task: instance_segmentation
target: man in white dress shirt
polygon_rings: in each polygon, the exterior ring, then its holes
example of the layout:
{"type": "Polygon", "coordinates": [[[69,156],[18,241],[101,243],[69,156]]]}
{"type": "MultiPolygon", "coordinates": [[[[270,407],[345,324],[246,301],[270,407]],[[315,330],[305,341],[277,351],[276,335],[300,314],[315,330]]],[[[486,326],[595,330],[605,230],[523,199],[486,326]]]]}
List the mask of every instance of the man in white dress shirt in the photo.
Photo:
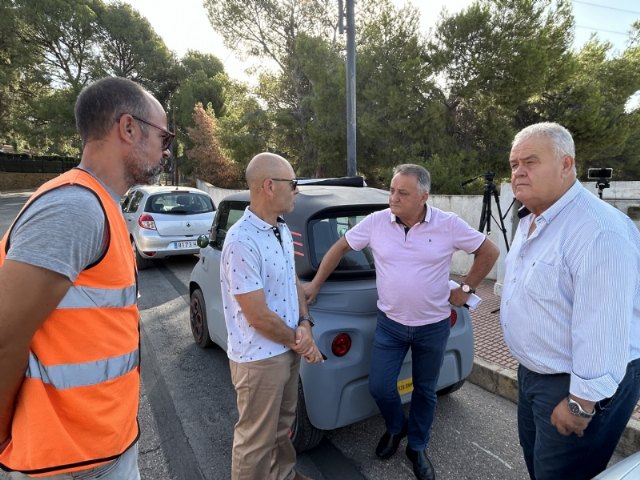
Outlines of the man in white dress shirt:
{"type": "Polygon", "coordinates": [[[539,123],[525,128],[514,137],[510,157],[513,193],[524,206],[519,213],[521,219],[506,261],[506,271],[501,306],[501,321],[506,343],[520,364],[518,372],[518,425],[520,441],[531,480],[587,480],[605,469],[640,396],[640,233],[629,218],[585,189],[576,179],[574,142],[569,132],[556,123],[539,123]]]}

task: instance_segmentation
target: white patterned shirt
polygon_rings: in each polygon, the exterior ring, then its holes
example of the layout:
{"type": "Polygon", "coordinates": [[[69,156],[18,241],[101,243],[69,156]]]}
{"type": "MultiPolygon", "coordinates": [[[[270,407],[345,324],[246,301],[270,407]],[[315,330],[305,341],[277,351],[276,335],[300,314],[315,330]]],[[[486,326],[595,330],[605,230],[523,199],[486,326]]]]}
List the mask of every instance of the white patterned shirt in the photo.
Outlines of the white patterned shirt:
{"type": "Polygon", "coordinates": [[[596,401],[613,396],[624,375],[627,363],[640,356],[640,234],[634,223],[626,216],[585,189],[578,181],[561,198],[534,220],[532,214],[521,219],[511,249],[506,258],[506,270],[501,305],[501,321],[505,340],[514,357],[526,368],[542,374],[570,373],[570,393],[586,400],[596,401]],[[533,219],[537,225],[534,232],[526,238],[533,219]]]}
{"type": "Polygon", "coordinates": [[[282,245],[272,230],[272,226],[258,217],[247,208],[241,219],[230,228],[226,236],[223,248],[220,268],[222,297],[226,324],[228,333],[227,344],[227,354],[230,359],[239,363],[261,360],[281,354],[289,350],[289,346],[276,343],[264,337],[248,323],[235,297],[238,294],[243,294],[262,289],[268,308],[278,315],[289,327],[296,328],[299,316],[299,309],[292,236],[286,224],[279,221],[277,225],[282,241],[282,245]]]}

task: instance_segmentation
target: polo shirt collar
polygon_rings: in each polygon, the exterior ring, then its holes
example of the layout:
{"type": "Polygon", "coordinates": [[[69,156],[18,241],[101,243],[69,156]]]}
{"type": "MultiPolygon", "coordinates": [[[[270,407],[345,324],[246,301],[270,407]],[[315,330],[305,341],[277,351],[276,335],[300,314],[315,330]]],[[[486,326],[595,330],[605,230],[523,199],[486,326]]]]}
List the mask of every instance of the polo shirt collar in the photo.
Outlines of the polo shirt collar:
{"type": "MultiPolygon", "coordinates": [[[[425,204],[425,216],[423,220],[419,223],[429,222],[431,218],[432,214],[432,211],[431,206],[430,208],[428,204],[425,204]]],[[[397,223],[402,224],[402,222],[397,218],[395,214],[391,213],[391,210],[390,212],[390,222],[393,223],[397,223]]]]}
{"type": "MultiPolygon", "coordinates": [[[[250,210],[251,209],[247,206],[245,210],[245,215],[249,223],[253,226],[260,230],[270,230],[274,227],[263,220],[250,210]]],[[[285,220],[279,216],[277,218],[277,225],[286,224],[285,220]]]]}

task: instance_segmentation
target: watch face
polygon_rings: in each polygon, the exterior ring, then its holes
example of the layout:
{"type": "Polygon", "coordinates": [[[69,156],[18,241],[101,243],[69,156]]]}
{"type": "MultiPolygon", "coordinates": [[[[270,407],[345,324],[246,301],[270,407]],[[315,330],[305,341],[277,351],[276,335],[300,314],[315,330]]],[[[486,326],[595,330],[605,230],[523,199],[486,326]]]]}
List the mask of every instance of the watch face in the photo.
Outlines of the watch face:
{"type": "Polygon", "coordinates": [[[471,289],[472,288],[468,285],[464,284],[461,288],[464,293],[470,293],[471,289]]]}
{"type": "Polygon", "coordinates": [[[568,405],[569,405],[569,409],[573,415],[580,415],[580,411],[578,407],[575,403],[570,401],[568,405]]]}
{"type": "Polygon", "coordinates": [[[594,415],[585,412],[577,402],[569,398],[568,403],[568,407],[570,411],[573,415],[578,416],[584,418],[590,418],[594,415]]]}

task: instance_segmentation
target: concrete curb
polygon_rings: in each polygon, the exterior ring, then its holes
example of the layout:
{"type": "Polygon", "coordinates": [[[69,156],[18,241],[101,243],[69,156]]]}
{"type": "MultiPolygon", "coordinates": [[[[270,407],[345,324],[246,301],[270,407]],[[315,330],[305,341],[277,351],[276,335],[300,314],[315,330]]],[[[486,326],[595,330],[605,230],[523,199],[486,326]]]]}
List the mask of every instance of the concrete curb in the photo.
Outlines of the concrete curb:
{"type": "MultiPolygon", "coordinates": [[[[517,373],[511,369],[502,367],[494,363],[475,357],[474,364],[471,373],[467,379],[470,382],[490,392],[517,403],[518,388],[517,385],[517,373]]],[[[640,450],[640,421],[631,417],[617,447],[617,452],[624,456],[630,455],[640,450]]]]}

